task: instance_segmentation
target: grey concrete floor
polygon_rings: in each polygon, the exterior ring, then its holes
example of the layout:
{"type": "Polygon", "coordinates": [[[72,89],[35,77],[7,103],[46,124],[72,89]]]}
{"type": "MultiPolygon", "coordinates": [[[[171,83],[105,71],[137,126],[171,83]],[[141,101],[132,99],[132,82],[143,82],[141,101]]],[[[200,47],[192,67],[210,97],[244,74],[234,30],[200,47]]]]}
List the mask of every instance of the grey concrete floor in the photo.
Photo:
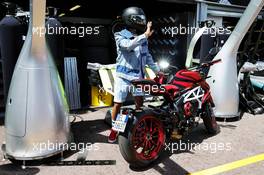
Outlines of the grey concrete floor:
{"type": "MultiPolygon", "coordinates": [[[[7,160],[3,160],[2,151],[0,154],[0,175],[31,175],[35,174],[46,175],[54,175],[59,174],[68,175],[107,174],[112,175],[135,174],[144,174],[148,175],[161,174],[167,174],[182,175],[210,168],[259,154],[264,153],[264,115],[254,116],[245,113],[241,120],[233,122],[218,122],[221,128],[221,132],[215,136],[211,136],[207,134],[202,124],[193,130],[188,137],[184,138],[183,143],[196,144],[196,149],[191,150],[187,148],[180,151],[175,151],[171,154],[165,153],[151,166],[143,170],[136,170],[130,167],[120,154],[118,144],[111,144],[107,143],[107,136],[109,133],[109,128],[103,121],[107,108],[97,110],[80,115],[83,121],[79,117],[72,126],[72,130],[76,139],[80,143],[92,143],[92,148],[97,148],[88,152],[87,160],[108,160],[106,159],[116,160],[116,165],[98,166],[47,166],[43,165],[39,166],[30,166],[23,170],[18,166],[13,165],[7,160]],[[215,145],[220,149],[215,152],[215,145]]],[[[221,173],[227,175],[236,175],[240,174],[253,175],[263,175],[264,171],[264,161],[262,161],[230,171],[221,173]]],[[[0,142],[4,142],[4,126],[0,125],[0,142]]],[[[66,158],[66,160],[76,160],[78,152],[66,158]]]]}

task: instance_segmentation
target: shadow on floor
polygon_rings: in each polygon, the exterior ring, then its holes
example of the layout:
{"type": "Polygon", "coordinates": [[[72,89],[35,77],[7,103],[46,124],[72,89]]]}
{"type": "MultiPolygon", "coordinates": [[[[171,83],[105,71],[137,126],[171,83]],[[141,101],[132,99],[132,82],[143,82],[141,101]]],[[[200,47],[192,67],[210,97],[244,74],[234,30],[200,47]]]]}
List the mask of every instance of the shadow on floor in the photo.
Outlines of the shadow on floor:
{"type": "MultiPolygon", "coordinates": [[[[71,127],[72,132],[74,140],[73,142],[77,144],[81,143],[83,145],[87,145],[87,143],[107,143],[109,138],[99,133],[104,131],[109,129],[109,128],[104,122],[104,120],[94,120],[92,121],[81,121],[73,123],[71,127]]],[[[37,174],[40,170],[36,167],[39,166],[44,165],[48,165],[61,160],[61,154],[57,154],[57,155],[47,158],[40,160],[34,160],[26,161],[26,166],[30,166],[23,170],[22,167],[21,169],[22,161],[14,160],[10,160],[13,162],[8,164],[2,165],[0,165],[0,175],[14,175],[12,174],[21,175],[30,175],[37,174]]],[[[66,159],[75,154],[79,151],[77,150],[69,150],[63,152],[63,158],[66,159]]]]}
{"type": "Polygon", "coordinates": [[[236,122],[242,119],[244,114],[246,114],[246,112],[241,110],[240,113],[240,115],[235,117],[224,118],[216,117],[217,122],[236,122]]]}
{"type": "MultiPolygon", "coordinates": [[[[78,144],[79,143],[108,143],[107,136],[100,134],[110,128],[105,124],[103,119],[97,119],[99,120],[85,121],[79,121],[72,124],[72,131],[74,138],[74,142],[78,144]]],[[[156,170],[159,174],[164,174],[185,175],[190,173],[170,158],[173,154],[177,154],[186,153],[194,154],[190,147],[186,147],[185,149],[177,150],[174,152],[168,150],[164,150],[159,158],[146,168],[142,169],[138,169],[131,167],[130,168],[134,171],[140,172],[145,171],[152,168],[156,170]]],[[[212,136],[208,134],[204,128],[203,123],[196,128],[187,136],[182,139],[181,142],[190,144],[194,143],[197,144],[201,143],[206,139],[212,136]]],[[[0,165],[0,175],[22,174],[24,175],[28,174],[31,175],[36,174],[40,171],[37,167],[29,168],[22,170],[20,166],[17,166],[12,164],[0,165]]],[[[60,155],[58,155],[43,161],[39,162],[39,165],[44,164],[50,161],[59,160],[60,155]]],[[[64,154],[64,158],[70,157],[72,155],[76,153],[76,151],[66,151],[64,154]]],[[[173,143],[177,143],[170,141],[166,144],[173,143]]]]}
{"type": "Polygon", "coordinates": [[[105,124],[103,119],[99,119],[99,120],[86,121],[82,121],[74,123],[72,126],[72,130],[74,138],[74,141],[77,143],[108,143],[108,137],[101,134],[100,133],[105,131],[109,129],[109,128],[110,127],[105,124]]]}
{"type": "Polygon", "coordinates": [[[27,167],[26,169],[22,169],[21,166],[16,165],[9,163],[11,164],[0,165],[0,174],[3,175],[34,175],[40,172],[39,168],[35,167],[27,167]]]}
{"type": "Polygon", "coordinates": [[[137,172],[142,172],[150,169],[154,169],[155,170],[159,173],[163,175],[186,175],[190,173],[185,169],[170,158],[171,154],[169,152],[165,151],[163,152],[162,152],[159,158],[147,167],[145,168],[137,168],[130,166],[130,169],[137,172]],[[163,166],[160,165],[162,164],[163,166]]]}
{"type": "Polygon", "coordinates": [[[4,119],[5,121],[4,117],[0,117],[0,126],[3,126],[4,124],[4,119]]]}
{"type": "Polygon", "coordinates": [[[218,122],[218,125],[222,128],[235,129],[236,129],[237,126],[230,124],[219,124],[218,122]]]}

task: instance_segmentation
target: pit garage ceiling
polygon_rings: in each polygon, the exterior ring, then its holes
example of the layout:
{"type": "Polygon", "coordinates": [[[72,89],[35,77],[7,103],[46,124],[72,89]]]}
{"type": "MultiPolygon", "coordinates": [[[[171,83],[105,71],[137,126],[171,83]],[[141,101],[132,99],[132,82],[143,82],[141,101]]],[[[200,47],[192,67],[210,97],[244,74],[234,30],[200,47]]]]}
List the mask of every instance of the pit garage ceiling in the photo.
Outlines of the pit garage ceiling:
{"type": "MultiPolygon", "coordinates": [[[[157,8],[160,14],[161,12],[160,6],[166,13],[166,9],[175,8],[175,10],[184,10],[183,4],[187,4],[186,5],[187,10],[191,6],[196,4],[199,0],[153,0],[149,1],[137,0],[81,0],[47,0],[47,6],[52,6],[58,8],[58,14],[65,13],[65,16],[72,17],[87,17],[92,18],[90,17],[105,18],[112,18],[117,16],[125,7],[132,6],[139,6],[143,8],[147,13],[152,15],[156,13],[157,8]],[[81,7],[75,10],[70,11],[71,8],[77,5],[81,7]],[[181,8],[177,9],[179,3],[181,4],[181,8]]],[[[29,0],[2,0],[1,2],[7,1],[16,3],[26,11],[28,11],[29,5],[29,0]]],[[[233,4],[237,4],[236,0],[230,0],[233,4]]],[[[0,8],[3,13],[4,10],[3,5],[0,8]]],[[[212,2],[216,2],[219,0],[209,0],[212,2]]],[[[248,0],[243,0],[246,1],[248,0]]]]}
{"type": "MultiPolygon", "coordinates": [[[[117,12],[121,12],[125,7],[132,6],[137,6],[135,5],[142,7],[146,12],[147,13],[151,13],[151,14],[155,13],[155,9],[157,9],[162,4],[163,8],[167,3],[168,7],[172,4],[169,2],[162,2],[158,0],[152,0],[151,3],[151,9],[150,6],[149,1],[135,0],[88,0],[47,0],[47,6],[51,6],[55,7],[59,9],[59,14],[63,13],[67,14],[64,16],[75,17],[93,17],[110,18],[114,17],[120,14],[117,14],[117,12]],[[80,5],[80,8],[76,9],[77,10],[70,11],[70,9],[76,5],[80,5]]],[[[29,0],[4,0],[1,2],[7,1],[16,3],[26,11],[28,10],[29,6],[29,0]]],[[[2,6],[0,10],[4,9],[2,6]]]]}

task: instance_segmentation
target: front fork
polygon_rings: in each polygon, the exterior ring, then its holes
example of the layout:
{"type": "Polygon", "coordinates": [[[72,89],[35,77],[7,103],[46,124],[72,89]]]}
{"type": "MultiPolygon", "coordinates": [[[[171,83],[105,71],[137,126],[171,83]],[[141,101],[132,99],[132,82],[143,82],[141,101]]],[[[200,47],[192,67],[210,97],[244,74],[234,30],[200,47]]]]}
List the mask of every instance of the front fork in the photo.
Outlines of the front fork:
{"type": "Polygon", "coordinates": [[[215,105],[213,101],[213,99],[211,95],[211,93],[212,92],[208,91],[206,92],[205,93],[205,94],[202,99],[202,110],[208,102],[209,103],[211,104],[211,107],[215,107],[215,105]]]}

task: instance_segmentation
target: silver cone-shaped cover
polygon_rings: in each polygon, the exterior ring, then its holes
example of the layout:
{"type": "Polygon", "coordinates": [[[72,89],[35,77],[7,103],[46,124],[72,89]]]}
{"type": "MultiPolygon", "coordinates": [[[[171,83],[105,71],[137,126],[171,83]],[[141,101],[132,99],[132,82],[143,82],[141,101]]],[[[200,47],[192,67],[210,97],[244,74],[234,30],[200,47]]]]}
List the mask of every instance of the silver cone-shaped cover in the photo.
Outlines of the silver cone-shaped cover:
{"type": "Polygon", "coordinates": [[[65,148],[65,143],[67,143],[69,139],[70,126],[68,116],[68,107],[62,84],[55,64],[46,44],[45,35],[43,32],[45,28],[45,14],[46,0],[30,0],[30,21],[28,33],[26,39],[15,67],[9,91],[6,107],[5,121],[6,133],[6,154],[14,159],[23,160],[44,158],[60,152],[65,148]]]}

